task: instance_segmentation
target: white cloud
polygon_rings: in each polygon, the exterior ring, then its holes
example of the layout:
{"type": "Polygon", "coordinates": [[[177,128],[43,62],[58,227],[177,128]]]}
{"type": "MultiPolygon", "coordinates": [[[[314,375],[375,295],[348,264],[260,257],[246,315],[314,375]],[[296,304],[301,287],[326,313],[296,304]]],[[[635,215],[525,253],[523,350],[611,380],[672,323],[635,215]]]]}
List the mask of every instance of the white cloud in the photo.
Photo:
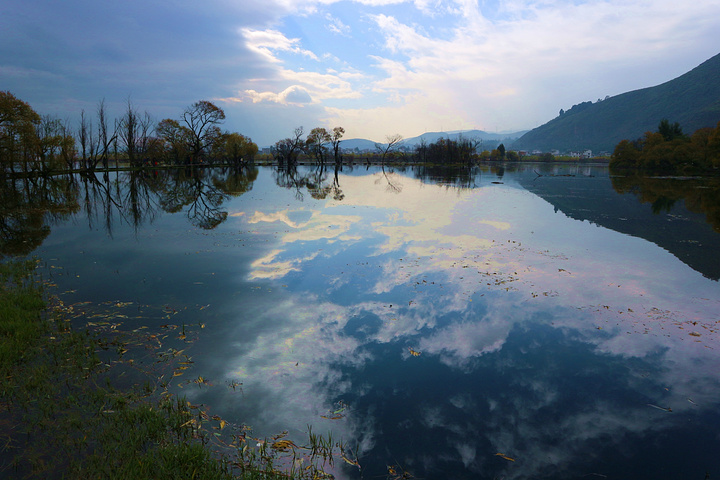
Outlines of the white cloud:
{"type": "Polygon", "coordinates": [[[327,14],[325,18],[328,22],[326,28],[332,32],[338,34],[348,36],[351,32],[351,27],[343,23],[340,19],[334,17],[330,14],[327,14]]]}
{"type": "Polygon", "coordinates": [[[406,0],[354,0],[360,4],[370,6],[377,7],[400,4],[408,1],[406,0]]]}
{"type": "Polygon", "coordinates": [[[252,89],[245,90],[240,97],[229,97],[221,100],[229,102],[242,102],[247,99],[255,103],[267,102],[290,105],[316,104],[329,99],[351,99],[360,98],[361,94],[353,88],[352,84],[344,78],[356,79],[358,75],[351,72],[347,74],[329,74],[279,69],[275,81],[292,84],[283,90],[277,93],[270,91],[259,92],[252,89]]]}
{"type": "MultiPolygon", "coordinates": [[[[616,73],[632,69],[642,73],[642,66],[657,62],[660,56],[676,59],[682,57],[676,45],[695,44],[708,34],[720,13],[720,8],[716,2],[702,1],[696,8],[688,9],[676,2],[657,2],[652,6],[628,2],[596,1],[577,5],[569,3],[526,2],[501,2],[498,19],[490,22],[476,2],[456,2],[463,13],[449,38],[430,37],[421,26],[407,23],[386,14],[375,14],[368,17],[376,24],[388,55],[379,52],[372,55],[384,75],[372,83],[372,90],[386,94],[389,101],[394,102],[392,114],[384,107],[366,109],[328,110],[332,115],[346,119],[350,124],[365,125],[382,110],[395,120],[387,123],[407,126],[407,134],[418,134],[417,101],[422,101],[425,118],[452,116],[475,127],[529,128],[550,119],[559,108],[576,103],[651,85],[640,75],[634,79],[616,73]]],[[[446,123],[442,120],[429,127],[436,129],[446,123]]],[[[669,80],[675,75],[669,72],[662,81],[669,80]]]]}
{"type": "Polygon", "coordinates": [[[286,37],[284,34],[276,30],[256,30],[248,28],[243,28],[239,31],[246,41],[246,45],[249,49],[258,53],[267,60],[274,63],[280,62],[274,52],[289,52],[303,55],[314,60],[318,60],[318,58],[313,52],[300,48],[300,39],[296,38],[291,39],[286,37]]]}
{"type": "MultiPolygon", "coordinates": [[[[313,100],[307,90],[300,86],[296,85],[292,85],[281,92],[276,94],[272,92],[257,92],[253,90],[246,90],[245,93],[249,99],[251,99],[253,103],[266,102],[270,102],[282,104],[304,104],[313,103],[313,100]]],[[[226,102],[232,99],[225,99],[226,102]]]]}
{"type": "Polygon", "coordinates": [[[462,366],[472,359],[501,349],[505,342],[510,330],[514,327],[514,323],[505,319],[497,319],[490,321],[484,318],[483,320],[464,323],[457,323],[423,339],[420,344],[420,348],[426,353],[439,355],[446,364],[457,366],[462,366]]]}
{"type": "Polygon", "coordinates": [[[341,122],[349,136],[379,140],[391,133],[413,136],[427,130],[474,128],[502,130],[531,128],[551,120],[562,107],[668,81],[717,53],[716,33],[720,27],[720,4],[715,0],[696,0],[690,8],[676,0],[638,1],[603,0],[577,1],[515,0],[269,0],[265,3],[212,0],[202,5],[184,1],[172,9],[133,0],[118,5],[99,2],[89,6],[76,0],[37,8],[38,1],[10,0],[0,20],[0,45],[13,45],[3,50],[2,85],[43,113],[56,113],[62,118],[80,113],[66,110],[69,105],[92,108],[100,97],[121,109],[127,96],[132,96],[138,107],[160,117],[171,116],[199,97],[233,101],[237,113],[228,117],[227,126],[269,143],[285,136],[276,108],[296,117],[300,108],[304,123],[341,122]]]}

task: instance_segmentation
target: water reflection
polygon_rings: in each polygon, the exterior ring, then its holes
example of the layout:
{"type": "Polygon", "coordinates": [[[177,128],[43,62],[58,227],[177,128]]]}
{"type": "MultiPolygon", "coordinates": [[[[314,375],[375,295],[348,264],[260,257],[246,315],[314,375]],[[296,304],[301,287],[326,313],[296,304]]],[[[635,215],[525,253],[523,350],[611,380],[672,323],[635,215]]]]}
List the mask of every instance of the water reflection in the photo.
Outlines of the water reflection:
{"type": "Polygon", "coordinates": [[[670,212],[676,203],[682,201],[687,209],[693,212],[702,213],[706,216],[707,221],[716,232],[720,232],[720,178],[665,178],[633,176],[625,177],[616,176],[612,178],[613,188],[619,193],[633,193],[641,203],[650,203],[653,213],[670,212]]]}
{"type": "Polygon", "coordinates": [[[593,172],[589,165],[579,171],[568,167],[562,168],[555,166],[553,171],[547,172],[541,177],[520,176],[520,180],[523,187],[535,193],[554,205],[557,209],[572,218],[589,221],[613,230],[646,239],[667,250],[684,262],[707,277],[716,280],[720,279],[720,257],[709,252],[718,247],[717,212],[720,202],[720,185],[717,178],[659,178],[613,177],[593,172]]]}
{"type": "MultiPolygon", "coordinates": [[[[336,478],[394,477],[387,467],[422,478],[572,478],[600,475],[610,478],[702,478],[706,472],[720,472],[717,458],[720,392],[717,354],[720,286],[651,242],[602,226],[628,214],[624,207],[613,211],[615,196],[608,176],[594,170],[474,169],[458,180],[427,170],[419,180],[408,172],[387,168],[338,171],[310,168],[250,171],[244,177],[177,173],[136,180],[136,188],[100,180],[95,200],[82,188],[78,197],[105,210],[135,202],[146,215],[116,214],[112,232],[133,230],[134,242],[103,242],[104,233],[82,238],[76,229],[58,227],[40,253],[77,269],[60,287],[77,289],[74,299],[160,301],[182,312],[178,320],[208,324],[192,353],[198,372],[219,386],[242,381],[242,394],[229,389],[176,389],[227,419],[251,424],[260,435],[288,429],[299,439],[310,423],[316,431],[328,431],[359,447],[362,469],[336,464],[336,478]],[[341,402],[347,406],[335,420],[331,414],[341,402]],[[93,245],[94,252],[77,253],[79,245],[93,245]],[[118,275],[102,275],[104,268],[118,269],[118,275]],[[112,267],[101,265],[106,256],[113,258],[112,267]],[[189,222],[204,229],[188,231],[189,222]]],[[[683,230],[688,241],[696,230],[683,230]]]]}
{"type": "MultiPolygon", "coordinates": [[[[293,191],[297,200],[302,201],[306,190],[313,199],[320,200],[324,199],[330,196],[333,200],[340,201],[344,198],[344,194],[340,186],[338,175],[342,168],[341,164],[335,164],[332,177],[325,163],[310,168],[299,171],[297,164],[281,165],[274,171],[275,181],[279,187],[285,188],[293,191]]],[[[346,167],[346,169],[352,170],[352,167],[346,167]]]]}
{"type": "Polygon", "coordinates": [[[50,224],[63,221],[79,210],[77,191],[71,188],[72,180],[68,178],[12,178],[0,183],[2,203],[0,201],[0,259],[4,256],[27,255],[41,245],[50,232],[50,224]]]}
{"type": "Polygon", "coordinates": [[[387,465],[396,465],[424,478],[566,478],[596,473],[649,478],[666,473],[713,467],[711,457],[653,463],[648,459],[682,450],[689,436],[718,444],[703,422],[717,422],[714,412],[718,404],[717,335],[718,288],[660,249],[648,249],[648,243],[557,214],[555,207],[522,189],[488,182],[473,190],[450,190],[401,176],[402,195],[387,190],[386,172],[340,178],[346,199],[277,210],[266,206],[244,216],[251,225],[276,237],[272,250],[252,264],[246,280],[272,280],[261,288],[288,292],[255,296],[264,309],[258,311],[226,314],[244,320],[223,331],[222,337],[237,339],[221,356],[229,361],[219,370],[244,379],[246,396],[236,413],[242,418],[255,418],[255,427],[302,429],[308,421],[358,442],[365,476],[387,476],[387,465]],[[351,406],[342,422],[321,419],[340,400],[351,406]],[[619,452],[631,452],[634,458],[607,465],[619,452]]]}
{"type": "Polygon", "coordinates": [[[258,173],[257,168],[205,170],[201,169],[115,172],[101,175],[88,174],[51,177],[32,177],[8,178],[0,184],[3,201],[0,208],[0,255],[26,255],[41,245],[50,232],[51,224],[64,222],[81,209],[89,229],[102,228],[111,236],[118,222],[121,226],[131,226],[137,231],[142,225],[153,222],[160,212],[173,213],[183,211],[192,225],[205,229],[215,228],[228,217],[223,205],[229,198],[239,196],[251,190],[258,173]]]}

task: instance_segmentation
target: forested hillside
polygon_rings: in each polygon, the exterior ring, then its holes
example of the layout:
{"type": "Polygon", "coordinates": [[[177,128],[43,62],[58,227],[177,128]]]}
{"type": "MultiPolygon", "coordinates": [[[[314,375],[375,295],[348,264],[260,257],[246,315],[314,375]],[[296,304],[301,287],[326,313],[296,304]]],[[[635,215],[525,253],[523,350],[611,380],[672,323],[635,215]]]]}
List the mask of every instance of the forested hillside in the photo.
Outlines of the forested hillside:
{"type": "Polygon", "coordinates": [[[679,123],[684,131],[689,134],[702,127],[715,127],[720,119],[720,53],[682,76],[657,86],[636,90],[595,102],[584,102],[574,106],[546,124],[532,130],[512,144],[513,149],[549,151],[555,149],[562,151],[591,149],[596,153],[602,151],[612,152],[615,146],[623,139],[635,139],[643,136],[645,132],[655,130],[659,121],[665,118],[679,123]]]}

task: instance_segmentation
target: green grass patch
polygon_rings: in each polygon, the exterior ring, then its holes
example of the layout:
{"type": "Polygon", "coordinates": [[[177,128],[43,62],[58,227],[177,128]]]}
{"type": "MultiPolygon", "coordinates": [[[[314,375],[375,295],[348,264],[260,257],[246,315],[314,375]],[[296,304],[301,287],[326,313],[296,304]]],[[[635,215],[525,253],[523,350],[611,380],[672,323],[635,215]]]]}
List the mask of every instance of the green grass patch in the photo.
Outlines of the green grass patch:
{"type": "MultiPolygon", "coordinates": [[[[342,444],[329,437],[315,436],[309,426],[307,445],[299,445],[281,435],[268,439],[253,438],[249,427],[236,426],[169,392],[170,379],[184,372],[190,362],[183,350],[169,349],[161,350],[156,336],[144,328],[123,332],[110,322],[88,322],[89,328],[80,331],[72,329],[69,317],[83,314],[56,299],[47,307],[34,261],[9,261],[0,264],[0,477],[24,478],[117,479],[233,479],[252,480],[333,478],[322,469],[334,464],[335,456],[359,468],[358,461],[349,459],[342,444]]],[[[209,384],[199,376],[187,382],[204,388],[209,384]]],[[[185,344],[187,331],[184,325],[178,338],[185,344]]]]}
{"type": "Polygon", "coordinates": [[[0,263],[0,374],[6,375],[8,371],[28,354],[39,338],[48,331],[47,324],[42,318],[44,303],[41,290],[32,281],[31,275],[36,265],[31,261],[20,262],[0,263]]]}

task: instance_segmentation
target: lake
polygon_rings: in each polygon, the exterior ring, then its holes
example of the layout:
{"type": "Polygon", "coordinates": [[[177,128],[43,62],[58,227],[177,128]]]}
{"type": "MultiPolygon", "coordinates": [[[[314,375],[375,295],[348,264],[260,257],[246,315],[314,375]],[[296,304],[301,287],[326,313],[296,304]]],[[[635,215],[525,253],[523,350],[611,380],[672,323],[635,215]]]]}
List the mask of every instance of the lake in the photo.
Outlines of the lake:
{"type": "Polygon", "coordinates": [[[309,428],[341,440],[357,453],[362,470],[337,460],[332,471],[336,478],[511,479],[620,478],[645,479],[670,478],[700,479],[720,475],[720,192],[716,179],[612,178],[605,167],[589,165],[531,165],[465,169],[362,167],[322,170],[306,165],[290,171],[264,167],[238,171],[115,173],[40,186],[16,181],[16,193],[6,193],[3,251],[38,256],[61,301],[74,307],[76,327],[108,320],[129,329],[143,327],[193,338],[185,352],[195,364],[172,377],[171,390],[237,426],[251,426],[253,435],[264,438],[286,430],[300,444],[309,428]]]}

